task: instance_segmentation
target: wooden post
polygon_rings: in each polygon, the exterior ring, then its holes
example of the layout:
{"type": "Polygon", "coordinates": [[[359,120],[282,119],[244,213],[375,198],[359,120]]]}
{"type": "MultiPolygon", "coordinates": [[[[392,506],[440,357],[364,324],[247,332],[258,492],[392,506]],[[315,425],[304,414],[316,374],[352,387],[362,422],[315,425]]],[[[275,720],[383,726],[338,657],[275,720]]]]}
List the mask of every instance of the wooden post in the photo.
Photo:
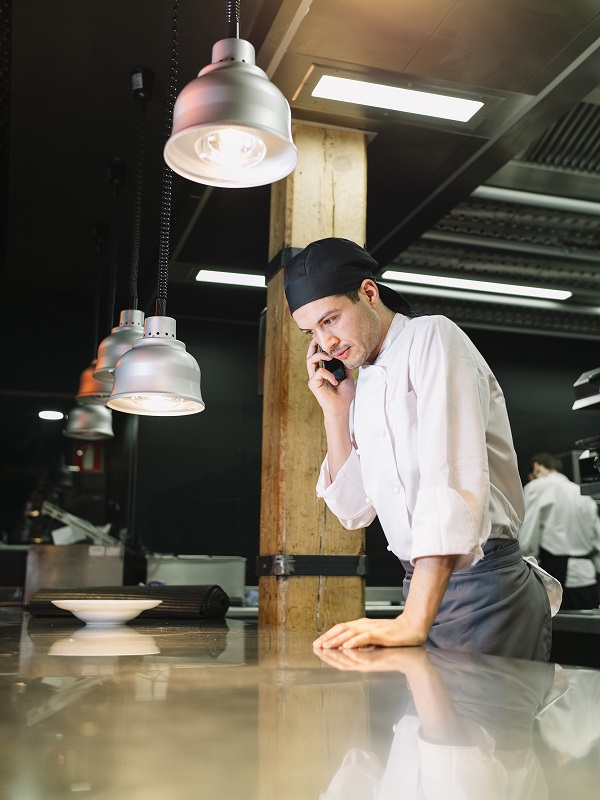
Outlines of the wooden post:
{"type": "MultiPolygon", "coordinates": [[[[290,315],[283,291],[283,273],[281,269],[268,281],[263,422],[260,555],[265,557],[310,555],[357,556],[364,554],[364,531],[346,531],[316,495],[315,489],[319,468],[326,449],[321,410],[308,388],[305,362],[308,339],[299,330],[290,315]]],[[[331,236],[347,238],[362,244],[365,239],[366,199],[366,144],[364,135],[351,131],[294,125],[294,139],[299,151],[298,165],[292,175],[272,186],[270,252],[271,261],[286,248],[303,248],[312,241],[331,236]]],[[[292,630],[323,631],[337,622],[364,616],[364,577],[356,574],[339,576],[293,574],[293,567],[290,574],[269,574],[259,577],[259,622],[292,630]]]]}

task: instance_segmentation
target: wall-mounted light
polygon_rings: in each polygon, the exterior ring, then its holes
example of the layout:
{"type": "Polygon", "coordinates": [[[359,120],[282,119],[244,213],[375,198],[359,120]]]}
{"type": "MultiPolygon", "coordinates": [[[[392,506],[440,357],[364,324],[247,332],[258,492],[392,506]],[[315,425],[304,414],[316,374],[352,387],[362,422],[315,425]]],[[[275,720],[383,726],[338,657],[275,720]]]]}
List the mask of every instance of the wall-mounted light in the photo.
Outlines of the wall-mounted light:
{"type": "Polygon", "coordinates": [[[600,369],[597,368],[587,371],[582,374],[573,385],[575,397],[575,400],[572,406],[572,410],[588,409],[593,408],[597,410],[600,406],[600,369]]]}
{"type": "Polygon", "coordinates": [[[252,43],[239,38],[239,3],[228,2],[228,38],[216,42],[212,51],[212,63],[201,70],[198,76],[182,90],[174,105],[172,133],[164,148],[164,158],[171,169],[189,180],[213,186],[236,188],[270,184],[291,174],[297,162],[297,150],[292,140],[290,108],[285,97],[269,79],[264,71],[255,65],[255,51],[252,43]]]}

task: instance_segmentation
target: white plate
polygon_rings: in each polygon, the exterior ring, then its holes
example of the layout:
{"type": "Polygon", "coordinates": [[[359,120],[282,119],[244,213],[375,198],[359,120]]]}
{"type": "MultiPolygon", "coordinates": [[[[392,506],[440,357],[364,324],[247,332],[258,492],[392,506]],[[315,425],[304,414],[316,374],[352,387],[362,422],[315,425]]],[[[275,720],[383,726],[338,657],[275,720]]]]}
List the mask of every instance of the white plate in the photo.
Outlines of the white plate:
{"type": "Polygon", "coordinates": [[[139,599],[60,599],[50,601],[59,608],[70,611],[78,618],[90,625],[111,625],[122,624],[136,617],[143,611],[158,606],[163,600],[139,599]]]}

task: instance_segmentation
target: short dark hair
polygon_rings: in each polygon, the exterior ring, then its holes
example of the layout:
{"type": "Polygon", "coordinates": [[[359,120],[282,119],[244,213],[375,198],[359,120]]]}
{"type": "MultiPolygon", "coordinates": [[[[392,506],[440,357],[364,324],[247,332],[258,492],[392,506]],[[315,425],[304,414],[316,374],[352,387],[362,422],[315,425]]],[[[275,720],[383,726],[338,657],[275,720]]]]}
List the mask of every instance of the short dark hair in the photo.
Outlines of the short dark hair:
{"type": "MultiPolygon", "coordinates": [[[[346,297],[353,303],[358,303],[360,298],[359,295],[359,288],[345,292],[340,295],[346,297]]],[[[406,310],[402,310],[400,313],[407,317],[412,318],[423,316],[423,314],[407,308],[406,310]]]]}
{"type": "Polygon", "coordinates": [[[561,459],[553,454],[548,452],[540,452],[531,457],[530,462],[530,471],[532,471],[534,463],[538,463],[539,464],[547,469],[554,470],[561,472],[563,468],[563,464],[561,459]]]}
{"type": "Polygon", "coordinates": [[[350,301],[354,303],[358,303],[360,298],[359,297],[359,289],[355,289],[342,293],[342,296],[347,297],[350,301]]]}

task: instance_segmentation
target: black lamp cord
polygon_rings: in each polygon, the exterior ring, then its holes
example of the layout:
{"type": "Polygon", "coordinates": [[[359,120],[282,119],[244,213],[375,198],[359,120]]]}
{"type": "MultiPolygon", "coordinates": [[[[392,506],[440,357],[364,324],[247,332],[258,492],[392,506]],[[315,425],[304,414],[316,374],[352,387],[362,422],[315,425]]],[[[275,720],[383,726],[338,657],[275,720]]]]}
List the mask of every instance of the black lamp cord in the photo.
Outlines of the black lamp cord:
{"type": "MultiPolygon", "coordinates": [[[[169,262],[173,172],[164,162],[163,166],[159,240],[159,261],[157,285],[156,316],[165,316],[168,284],[168,270],[169,262]]],[[[178,69],[178,50],[179,6],[178,0],[173,1],[169,74],[165,121],[165,142],[171,137],[174,105],[176,100],[178,69]]],[[[227,20],[228,38],[238,38],[240,23],[240,0],[227,0],[227,20]]]]}
{"type": "Polygon", "coordinates": [[[96,358],[99,341],[99,330],[100,298],[103,268],[101,255],[106,239],[106,227],[100,223],[96,223],[93,228],[93,232],[95,248],[95,260],[92,321],[92,359],[96,358]]]}
{"type": "Polygon", "coordinates": [[[240,30],[240,0],[228,0],[227,5],[227,38],[239,38],[240,30]]]}
{"type": "Polygon", "coordinates": [[[138,134],[138,142],[136,160],[133,200],[132,233],[131,260],[129,282],[129,309],[138,309],[138,276],[140,256],[141,226],[143,175],[145,143],[146,102],[140,102],[140,120],[138,134]]]}
{"type": "MultiPolygon", "coordinates": [[[[168,276],[172,195],[172,171],[164,162],[163,166],[159,240],[159,262],[157,286],[156,311],[156,316],[165,316],[168,282],[168,276]]],[[[173,4],[171,38],[169,77],[165,126],[165,141],[167,141],[171,134],[177,82],[178,60],[178,42],[179,4],[178,0],[174,0],[173,4]]]]}
{"type": "Polygon", "coordinates": [[[109,165],[109,182],[112,187],[114,201],[113,204],[109,243],[109,278],[107,294],[107,331],[110,332],[113,326],[118,265],[118,252],[120,221],[119,198],[126,171],[126,165],[117,158],[109,165]]]}

